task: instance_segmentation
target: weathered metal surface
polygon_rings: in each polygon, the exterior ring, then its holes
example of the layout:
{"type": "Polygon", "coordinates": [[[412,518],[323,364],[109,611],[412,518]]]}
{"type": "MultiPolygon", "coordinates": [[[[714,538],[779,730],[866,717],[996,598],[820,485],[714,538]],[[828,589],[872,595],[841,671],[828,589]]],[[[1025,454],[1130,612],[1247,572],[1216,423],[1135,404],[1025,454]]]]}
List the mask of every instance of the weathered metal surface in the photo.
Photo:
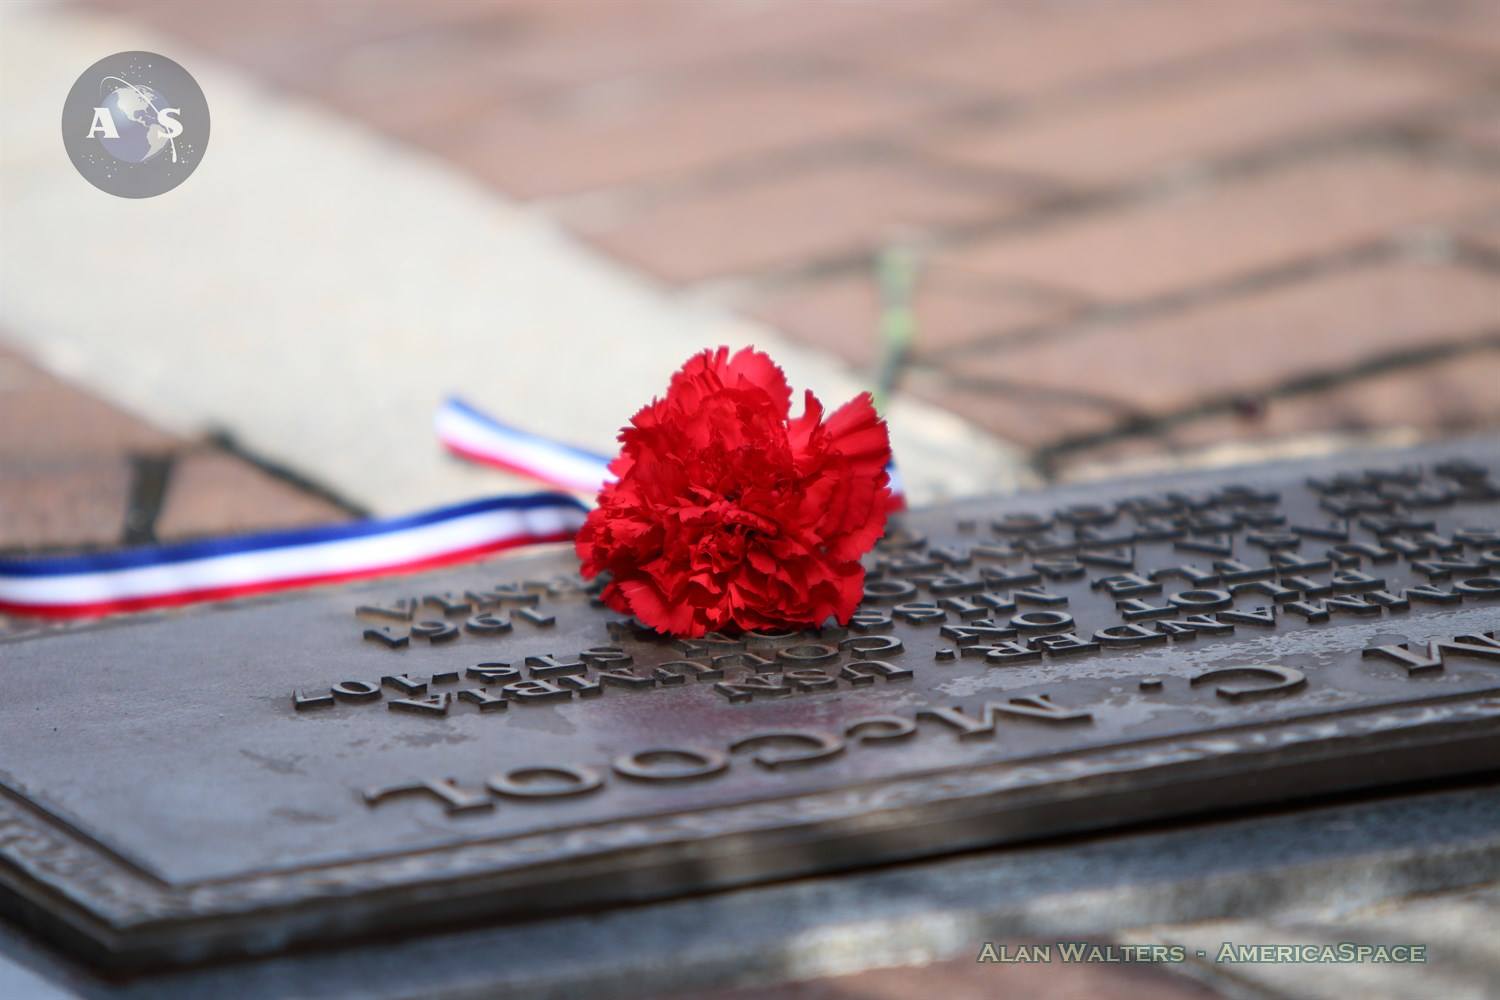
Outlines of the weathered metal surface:
{"type": "Polygon", "coordinates": [[[907,516],[879,552],[866,607],[845,630],[676,642],[645,634],[591,602],[563,552],[408,580],[126,623],[0,644],[5,693],[0,704],[0,877],[8,907],[90,960],[130,966],[274,952],[300,942],[625,901],[1200,811],[1491,768],[1500,744],[1500,533],[1500,447],[1472,444],[1351,462],[1280,466],[965,503],[907,516]]]}

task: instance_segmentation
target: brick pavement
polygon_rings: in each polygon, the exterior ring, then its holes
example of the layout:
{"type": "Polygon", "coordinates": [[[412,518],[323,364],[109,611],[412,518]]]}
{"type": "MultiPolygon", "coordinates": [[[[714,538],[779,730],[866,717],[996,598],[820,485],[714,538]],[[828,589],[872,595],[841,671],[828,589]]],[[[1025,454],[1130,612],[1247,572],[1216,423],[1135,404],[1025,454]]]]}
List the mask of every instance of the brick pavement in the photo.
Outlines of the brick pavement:
{"type": "Polygon", "coordinates": [[[1500,12],[1478,0],[1193,5],[1170,0],[1012,5],[955,0],[709,4],[681,0],[380,4],[356,18],[333,2],[291,8],[202,7],[187,0],[100,0],[429,151],[516,198],[529,200],[640,272],[691,293],[710,293],[867,371],[880,362],[873,256],[892,241],[917,247],[923,263],[914,303],[919,332],[905,387],[1031,449],[1046,470],[1193,442],[1270,440],[1330,429],[1359,433],[1397,426],[1432,435],[1493,426],[1498,419],[1484,385],[1500,381],[1500,354],[1493,350],[1500,223],[1500,12]],[[393,75],[411,86],[381,88],[393,75]]]}

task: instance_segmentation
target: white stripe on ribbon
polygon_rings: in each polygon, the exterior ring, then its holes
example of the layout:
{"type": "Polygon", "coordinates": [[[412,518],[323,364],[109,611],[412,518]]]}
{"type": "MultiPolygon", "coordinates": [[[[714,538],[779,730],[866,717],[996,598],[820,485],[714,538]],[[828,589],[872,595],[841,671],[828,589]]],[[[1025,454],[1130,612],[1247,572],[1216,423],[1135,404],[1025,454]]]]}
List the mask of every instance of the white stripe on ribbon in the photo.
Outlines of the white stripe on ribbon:
{"type": "Polygon", "coordinates": [[[586,508],[574,498],[557,493],[487,499],[394,519],[372,519],[329,526],[81,556],[0,560],[0,610],[53,617],[78,617],[219,599],[318,583],[343,581],[446,565],[525,544],[570,539],[586,517],[586,508]]]}

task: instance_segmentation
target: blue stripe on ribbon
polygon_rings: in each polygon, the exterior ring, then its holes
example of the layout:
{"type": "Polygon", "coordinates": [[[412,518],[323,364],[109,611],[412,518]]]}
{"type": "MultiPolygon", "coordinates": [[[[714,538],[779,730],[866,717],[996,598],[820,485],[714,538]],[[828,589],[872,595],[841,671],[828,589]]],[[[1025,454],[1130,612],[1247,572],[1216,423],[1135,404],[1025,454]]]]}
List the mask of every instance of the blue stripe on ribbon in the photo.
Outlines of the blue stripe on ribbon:
{"type": "Polygon", "coordinates": [[[575,497],[559,492],[543,492],[470,501],[405,516],[386,518],[372,518],[337,524],[162,545],[132,550],[78,555],[0,560],[0,576],[44,577],[140,568],[289,547],[362,538],[402,531],[471,515],[506,510],[521,510],[554,507],[569,507],[586,512],[589,508],[575,497]]]}

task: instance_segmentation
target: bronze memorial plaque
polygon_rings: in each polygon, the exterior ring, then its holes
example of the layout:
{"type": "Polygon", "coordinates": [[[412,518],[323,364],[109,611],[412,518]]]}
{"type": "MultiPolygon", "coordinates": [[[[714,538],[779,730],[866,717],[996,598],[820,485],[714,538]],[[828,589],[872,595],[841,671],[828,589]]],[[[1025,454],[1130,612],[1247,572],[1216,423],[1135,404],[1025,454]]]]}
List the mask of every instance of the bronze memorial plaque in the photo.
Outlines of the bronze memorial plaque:
{"type": "Polygon", "coordinates": [[[901,516],[871,560],[866,602],[847,628],[665,640],[595,604],[566,548],[434,574],[14,639],[0,646],[0,892],[7,912],[98,965],[149,966],[275,952],[295,945],[625,902],[1139,821],[1494,768],[1500,735],[1500,444],[1469,443],[1418,451],[1167,477],[960,503],[901,516]]]}

